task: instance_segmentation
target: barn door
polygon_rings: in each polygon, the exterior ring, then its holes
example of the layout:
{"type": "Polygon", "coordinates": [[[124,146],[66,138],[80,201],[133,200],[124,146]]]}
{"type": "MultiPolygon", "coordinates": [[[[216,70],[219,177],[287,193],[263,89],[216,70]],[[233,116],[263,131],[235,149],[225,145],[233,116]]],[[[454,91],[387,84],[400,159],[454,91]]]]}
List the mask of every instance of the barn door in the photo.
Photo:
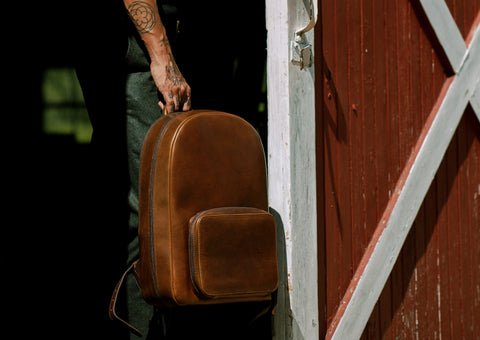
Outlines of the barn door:
{"type": "Polygon", "coordinates": [[[319,334],[329,339],[391,338],[473,338],[480,333],[480,274],[480,91],[480,0],[404,0],[340,1],[320,0],[320,17],[315,32],[315,45],[318,230],[319,334]]]}

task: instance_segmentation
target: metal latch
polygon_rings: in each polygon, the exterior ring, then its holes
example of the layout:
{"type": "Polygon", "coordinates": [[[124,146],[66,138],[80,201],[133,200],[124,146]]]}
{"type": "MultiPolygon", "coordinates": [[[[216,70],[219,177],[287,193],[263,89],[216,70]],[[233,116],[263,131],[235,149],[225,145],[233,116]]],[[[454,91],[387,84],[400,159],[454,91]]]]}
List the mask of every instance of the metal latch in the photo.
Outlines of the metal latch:
{"type": "Polygon", "coordinates": [[[312,45],[307,42],[305,38],[305,33],[311,30],[315,25],[317,21],[318,13],[317,6],[312,5],[314,0],[310,0],[310,19],[308,23],[304,28],[298,29],[295,33],[295,37],[294,41],[291,41],[290,52],[291,50],[291,60],[293,64],[300,66],[300,69],[311,66],[312,62],[312,45]]]}
{"type": "Polygon", "coordinates": [[[312,48],[311,44],[309,44],[304,40],[303,40],[299,42],[293,41],[291,43],[291,60],[293,64],[300,66],[301,70],[312,65],[312,48]]]}

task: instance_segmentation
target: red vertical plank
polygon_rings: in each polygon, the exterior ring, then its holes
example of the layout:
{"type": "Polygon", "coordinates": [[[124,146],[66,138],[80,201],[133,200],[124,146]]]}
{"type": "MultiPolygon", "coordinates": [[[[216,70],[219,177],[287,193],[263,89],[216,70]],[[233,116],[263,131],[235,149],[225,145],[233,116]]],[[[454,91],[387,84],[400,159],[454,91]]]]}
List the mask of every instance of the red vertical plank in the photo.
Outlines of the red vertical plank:
{"type": "Polygon", "coordinates": [[[477,1],[464,0],[463,5],[464,14],[465,22],[464,26],[467,36],[471,29],[477,14],[480,9],[480,3],[477,1]]]}
{"type": "MultiPolygon", "coordinates": [[[[398,12],[398,0],[393,1],[387,1],[386,5],[388,17],[386,34],[387,66],[387,112],[389,120],[388,125],[388,138],[387,142],[389,146],[388,155],[388,160],[389,164],[388,169],[390,183],[388,184],[389,196],[401,171],[400,158],[399,125],[399,77],[397,65],[398,63],[398,37],[399,33],[398,12]]],[[[403,290],[403,283],[398,264],[394,268],[391,274],[392,292],[392,310],[393,314],[390,329],[392,335],[403,336],[403,327],[401,322],[403,312],[401,304],[401,297],[399,293],[403,290]]],[[[397,261],[401,266],[402,260],[400,256],[397,261]]]]}
{"type": "Polygon", "coordinates": [[[323,25],[322,10],[320,7],[317,21],[314,33],[314,54],[322,57],[318,58],[323,62],[315,64],[315,89],[316,93],[315,108],[316,115],[315,120],[315,145],[316,149],[317,201],[317,252],[318,274],[318,316],[319,324],[318,326],[319,338],[324,338],[327,328],[326,314],[327,300],[327,276],[326,267],[327,255],[325,205],[325,136],[324,136],[326,120],[326,112],[324,112],[325,102],[324,93],[325,89],[324,80],[323,35],[323,25]]]}
{"type": "MultiPolygon", "coordinates": [[[[376,155],[375,164],[377,171],[377,203],[376,208],[380,216],[386,206],[390,195],[391,180],[389,169],[389,145],[388,141],[389,135],[388,120],[389,122],[388,101],[388,65],[387,61],[388,57],[387,42],[387,21],[389,17],[387,10],[387,0],[374,0],[375,46],[374,56],[375,60],[375,112],[376,126],[375,135],[376,155]]],[[[392,315],[391,296],[391,279],[388,279],[383,290],[379,300],[379,325],[381,334],[387,333],[390,325],[392,315]]]]}
{"type": "Polygon", "coordinates": [[[398,59],[397,53],[398,23],[398,15],[397,0],[393,1],[386,1],[387,18],[386,41],[386,49],[387,57],[386,62],[387,84],[387,116],[389,120],[388,131],[388,137],[387,142],[389,146],[389,153],[388,157],[389,171],[390,175],[388,189],[390,193],[399,177],[401,170],[399,151],[400,146],[399,139],[399,106],[398,95],[399,91],[398,86],[398,70],[396,66],[398,59]]]}
{"type": "Polygon", "coordinates": [[[474,338],[473,329],[473,317],[472,274],[471,270],[472,266],[470,236],[471,238],[468,220],[468,207],[470,204],[468,197],[468,188],[470,183],[468,181],[467,164],[468,150],[470,146],[467,137],[467,132],[468,126],[466,125],[471,111],[468,107],[465,114],[461,121],[457,132],[458,136],[458,159],[459,163],[458,176],[458,186],[459,192],[458,203],[459,213],[460,241],[462,250],[460,257],[462,272],[462,280],[460,288],[462,292],[463,334],[465,338],[474,338]]]}
{"type": "MultiPolygon", "coordinates": [[[[419,298],[417,301],[417,310],[418,324],[424,326],[419,328],[419,339],[438,338],[439,321],[437,285],[438,283],[437,267],[438,251],[438,231],[435,227],[435,219],[431,216],[437,216],[435,200],[436,192],[436,181],[433,181],[424,201],[423,208],[424,216],[422,221],[421,216],[417,217],[418,224],[415,229],[418,236],[416,242],[416,250],[417,254],[425,253],[419,262],[417,270],[418,284],[417,294],[419,298]]],[[[417,110],[417,118],[414,123],[416,128],[421,128],[436,99],[432,94],[433,80],[431,73],[431,66],[432,62],[431,53],[431,45],[417,17],[414,21],[419,27],[418,42],[419,56],[418,69],[412,69],[417,76],[412,78],[419,83],[413,92],[418,93],[419,97],[418,105],[414,96],[412,101],[415,102],[417,110]]],[[[414,68],[416,63],[412,61],[414,68]]]]}
{"type": "MultiPolygon", "coordinates": [[[[436,227],[438,231],[438,252],[439,254],[437,272],[437,278],[438,310],[439,326],[442,337],[451,338],[453,330],[451,323],[451,311],[449,303],[450,296],[449,283],[449,276],[450,276],[448,259],[449,255],[449,245],[447,224],[448,220],[447,210],[444,205],[448,198],[448,189],[446,184],[447,174],[445,159],[440,166],[436,176],[437,186],[437,195],[436,197],[438,222],[436,227]]],[[[437,98],[440,87],[444,84],[445,76],[442,64],[439,60],[433,48],[430,50],[431,56],[430,55],[431,67],[427,63],[427,68],[432,78],[431,94],[431,98],[437,98]]]]}
{"type": "Polygon", "coordinates": [[[444,337],[453,337],[453,332],[450,303],[450,292],[449,279],[450,275],[449,260],[448,220],[447,209],[444,204],[448,198],[448,192],[446,184],[447,176],[446,162],[444,161],[440,166],[436,176],[437,186],[437,195],[436,199],[437,203],[438,217],[439,233],[439,274],[439,285],[437,288],[439,296],[439,304],[440,308],[439,315],[440,331],[444,337]]]}
{"type": "Polygon", "coordinates": [[[391,183],[388,172],[388,168],[389,164],[388,159],[389,146],[386,142],[388,139],[388,106],[387,92],[388,82],[387,73],[388,67],[387,62],[386,35],[387,16],[385,4],[387,0],[374,0],[375,46],[374,56],[375,64],[375,123],[376,127],[375,132],[375,141],[376,151],[375,166],[377,170],[377,204],[376,209],[381,215],[387,204],[389,197],[389,187],[391,183]]]}
{"type": "MultiPolygon", "coordinates": [[[[411,151],[417,140],[420,131],[413,131],[413,118],[417,111],[411,105],[412,98],[411,93],[412,63],[405,60],[412,61],[414,54],[411,44],[410,7],[409,2],[399,1],[398,8],[398,53],[397,66],[398,70],[399,106],[399,125],[400,165],[402,169],[410,155],[411,151]]],[[[401,293],[403,314],[401,321],[403,332],[408,339],[415,330],[415,277],[413,273],[415,265],[415,246],[413,240],[415,234],[414,229],[411,229],[409,234],[405,241],[401,254],[402,260],[401,276],[403,289],[401,293]]]]}
{"type": "Polygon", "coordinates": [[[351,137],[348,129],[349,125],[349,71],[349,9],[348,2],[341,1],[336,3],[336,63],[337,71],[335,74],[335,80],[338,106],[337,113],[337,148],[338,166],[336,174],[336,183],[337,189],[336,194],[337,202],[339,209],[339,226],[341,235],[342,251],[341,253],[342,265],[339,269],[340,273],[340,298],[337,303],[337,307],[341,298],[344,294],[353,275],[352,249],[353,249],[351,213],[351,201],[350,192],[351,190],[350,171],[349,145],[351,137]]]}
{"type": "MultiPolygon", "coordinates": [[[[410,250],[404,250],[410,280],[408,288],[408,298],[405,302],[405,306],[407,311],[408,325],[408,336],[413,339],[418,338],[426,338],[426,335],[421,326],[419,328],[421,318],[426,312],[425,304],[420,301],[426,298],[426,266],[424,252],[425,254],[425,205],[422,205],[411,231],[407,242],[411,242],[410,250]]],[[[408,141],[405,151],[407,158],[411,149],[415,142],[419,132],[422,128],[426,117],[422,113],[421,80],[420,74],[423,71],[421,67],[421,33],[420,26],[411,5],[409,5],[407,14],[408,18],[408,40],[407,44],[410,55],[409,60],[409,87],[408,95],[409,99],[408,108],[408,119],[405,119],[403,123],[405,134],[408,141]]]]}
{"type": "Polygon", "coordinates": [[[408,8],[409,33],[408,31],[409,40],[406,45],[410,52],[409,63],[409,80],[408,89],[409,105],[407,111],[409,114],[409,120],[405,128],[406,128],[405,132],[410,142],[406,151],[408,158],[419,134],[422,129],[427,116],[422,105],[422,79],[421,75],[423,71],[422,66],[422,33],[421,28],[414,11],[411,5],[408,8]]]}
{"type": "MultiPolygon", "coordinates": [[[[376,227],[378,218],[377,203],[377,175],[376,160],[377,156],[376,151],[376,136],[377,130],[376,117],[377,115],[376,104],[379,100],[377,99],[376,74],[376,44],[377,23],[375,19],[375,5],[373,1],[362,1],[362,66],[363,87],[361,108],[363,108],[362,113],[363,126],[365,174],[365,195],[363,208],[365,212],[365,226],[366,242],[368,242],[376,227]]],[[[367,339],[380,339],[380,308],[378,303],[374,309],[366,327],[365,334],[367,339]]],[[[379,97],[383,97],[383,92],[381,92],[379,97]]]]}
{"type": "Polygon", "coordinates": [[[448,239],[449,247],[448,251],[449,269],[450,308],[453,331],[453,335],[457,337],[461,337],[463,332],[462,317],[463,319],[462,298],[462,269],[460,260],[462,251],[460,241],[461,225],[459,225],[458,206],[458,194],[459,190],[458,183],[456,179],[458,170],[457,155],[457,146],[458,132],[453,138],[445,157],[447,165],[447,180],[446,184],[448,197],[446,207],[447,207],[448,239]]]}
{"type": "Polygon", "coordinates": [[[404,1],[398,1],[396,15],[396,20],[397,24],[396,31],[397,34],[396,49],[397,50],[395,67],[397,70],[397,109],[398,129],[398,149],[399,165],[402,170],[410,154],[411,149],[415,144],[418,134],[414,135],[410,128],[413,126],[413,117],[414,113],[410,109],[410,103],[411,99],[410,94],[410,86],[412,51],[409,45],[411,40],[410,32],[408,11],[410,6],[408,2],[404,1]]]}
{"type": "Polygon", "coordinates": [[[377,25],[375,17],[375,10],[373,1],[363,1],[362,12],[362,24],[363,28],[362,45],[363,82],[362,101],[361,107],[363,108],[362,113],[363,126],[365,174],[365,195],[364,204],[366,233],[368,241],[373,233],[379,218],[379,213],[377,209],[377,168],[376,164],[377,152],[377,114],[377,103],[381,102],[383,95],[383,88],[378,91],[377,89],[379,74],[377,78],[376,43],[377,25]]]}
{"type": "Polygon", "coordinates": [[[464,39],[466,38],[468,34],[470,29],[470,25],[467,24],[465,16],[465,5],[463,0],[455,0],[455,13],[454,18],[460,31],[461,32],[464,39]]]}
{"type": "Polygon", "coordinates": [[[436,227],[436,217],[438,213],[436,201],[438,182],[434,180],[425,199],[425,219],[424,219],[426,239],[425,248],[425,280],[426,278],[425,291],[426,295],[418,302],[424,304],[425,308],[424,313],[420,313],[422,308],[419,309],[419,323],[424,326],[424,330],[426,335],[423,339],[431,338],[438,339],[441,331],[441,320],[442,318],[440,300],[441,291],[440,280],[440,270],[439,237],[439,231],[436,227]]]}
{"type": "Polygon", "coordinates": [[[325,164],[324,172],[325,174],[325,240],[327,248],[326,253],[326,289],[328,293],[326,298],[327,308],[327,323],[334,314],[337,306],[341,298],[341,280],[339,268],[343,265],[342,260],[342,235],[340,231],[340,223],[339,208],[337,199],[338,183],[336,176],[338,167],[338,149],[337,145],[338,127],[338,119],[339,113],[337,112],[340,108],[335,82],[336,66],[336,2],[326,1],[322,1],[322,12],[321,10],[323,28],[322,30],[323,40],[323,68],[325,76],[324,99],[325,106],[323,111],[325,124],[325,142],[324,146],[325,164]]]}
{"type": "MultiPolygon", "coordinates": [[[[426,327],[422,327],[419,325],[427,325],[423,321],[427,312],[428,291],[427,288],[427,267],[426,262],[427,258],[426,249],[426,244],[430,235],[427,233],[425,221],[426,211],[425,203],[424,203],[417,216],[414,226],[414,245],[417,262],[413,273],[414,287],[414,324],[413,328],[415,331],[416,337],[411,338],[427,339],[426,327]]],[[[432,189],[432,186],[429,190],[429,193],[432,189]]]]}
{"type": "Polygon", "coordinates": [[[366,238],[365,229],[364,198],[365,200],[365,172],[363,138],[364,129],[363,116],[364,108],[362,104],[363,81],[362,36],[362,1],[352,1],[348,3],[348,74],[348,93],[349,99],[347,108],[349,119],[348,131],[349,135],[349,153],[348,157],[350,161],[349,167],[350,185],[350,206],[352,237],[352,269],[355,270],[362,257],[368,241],[366,238]]]}
{"type": "MultiPolygon", "coordinates": [[[[392,63],[391,69],[395,69],[395,92],[394,96],[396,105],[390,114],[391,122],[391,129],[392,133],[395,137],[395,141],[391,148],[392,154],[392,160],[397,167],[393,171],[397,179],[396,170],[401,171],[406,161],[406,156],[405,147],[408,140],[405,135],[405,125],[409,123],[409,119],[411,114],[408,109],[408,102],[409,98],[408,94],[409,76],[408,64],[403,61],[409,59],[409,49],[405,48],[408,35],[406,31],[406,27],[405,2],[396,0],[395,5],[394,19],[395,23],[395,63],[392,63]]],[[[408,329],[409,319],[407,306],[405,302],[409,300],[408,293],[408,278],[405,274],[408,263],[408,258],[405,253],[405,248],[409,248],[409,236],[405,241],[403,249],[392,272],[393,291],[392,302],[394,307],[393,326],[392,330],[395,337],[399,337],[404,339],[408,338],[408,329]]]]}
{"type": "MultiPolygon", "coordinates": [[[[419,275],[425,282],[421,286],[424,291],[424,301],[419,300],[419,308],[418,312],[419,324],[426,326],[422,327],[423,332],[419,330],[419,335],[425,332],[424,339],[431,338],[438,338],[439,332],[439,324],[440,320],[438,292],[439,287],[438,262],[438,244],[439,240],[438,229],[435,228],[435,219],[431,217],[437,216],[437,211],[435,202],[437,185],[436,180],[434,180],[426,196],[424,204],[425,216],[423,221],[425,233],[423,246],[425,247],[425,272],[419,275]]],[[[434,94],[431,89],[433,88],[433,78],[431,73],[432,57],[432,48],[423,28],[424,23],[419,23],[422,27],[419,37],[420,61],[420,71],[418,75],[420,83],[419,91],[421,99],[420,108],[420,114],[424,120],[430,111],[435,101],[434,94]]],[[[417,241],[417,251],[422,250],[422,244],[419,238],[417,241]]]]}
{"type": "Polygon", "coordinates": [[[474,318],[473,323],[474,327],[472,332],[476,335],[480,334],[480,245],[480,165],[480,124],[472,112],[467,118],[467,124],[468,128],[467,132],[468,140],[472,140],[472,144],[467,162],[469,178],[469,184],[467,188],[468,197],[470,202],[468,211],[469,221],[469,228],[471,235],[470,241],[472,264],[471,270],[472,274],[472,294],[473,312],[472,314],[474,318]]]}
{"type": "Polygon", "coordinates": [[[402,271],[404,290],[402,303],[404,311],[404,317],[402,321],[403,326],[403,330],[407,338],[415,339],[416,329],[416,298],[417,276],[415,271],[416,261],[415,254],[416,256],[415,237],[417,236],[413,227],[406,239],[402,250],[403,264],[402,271]]]}
{"type": "Polygon", "coordinates": [[[403,296],[404,284],[402,275],[403,257],[399,256],[391,274],[392,282],[392,302],[393,312],[391,329],[390,329],[392,337],[397,337],[403,339],[407,338],[403,322],[405,315],[404,307],[402,303],[404,297],[403,296]]]}

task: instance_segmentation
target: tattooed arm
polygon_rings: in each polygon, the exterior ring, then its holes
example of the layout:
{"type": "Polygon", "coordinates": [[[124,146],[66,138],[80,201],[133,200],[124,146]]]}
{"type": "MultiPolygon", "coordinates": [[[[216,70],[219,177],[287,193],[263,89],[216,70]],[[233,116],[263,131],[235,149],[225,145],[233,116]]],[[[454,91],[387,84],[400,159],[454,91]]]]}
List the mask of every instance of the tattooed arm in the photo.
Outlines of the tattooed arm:
{"type": "Polygon", "coordinates": [[[164,98],[165,104],[160,101],[159,105],[162,109],[166,106],[166,113],[177,111],[187,111],[191,109],[191,90],[181,73],[174,59],[165,29],[161,21],[158,10],[156,0],[123,0],[126,8],[142,39],[150,56],[151,62],[150,68],[153,78],[158,89],[164,98]]]}

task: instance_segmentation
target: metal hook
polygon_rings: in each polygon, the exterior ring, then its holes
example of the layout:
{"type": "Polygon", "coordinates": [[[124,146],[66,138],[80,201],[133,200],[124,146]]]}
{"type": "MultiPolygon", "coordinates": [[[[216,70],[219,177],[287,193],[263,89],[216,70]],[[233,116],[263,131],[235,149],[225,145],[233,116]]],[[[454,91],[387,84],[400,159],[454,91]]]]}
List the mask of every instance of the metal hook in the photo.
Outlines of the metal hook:
{"type": "Polygon", "coordinates": [[[318,2],[317,2],[315,7],[313,4],[313,0],[310,0],[310,19],[306,26],[300,29],[295,32],[295,39],[298,43],[299,42],[303,39],[303,35],[315,27],[318,17],[318,2]]]}
{"type": "Polygon", "coordinates": [[[307,42],[305,38],[305,33],[311,30],[315,25],[317,21],[318,16],[318,12],[317,8],[318,2],[315,7],[312,2],[315,0],[310,0],[310,19],[308,23],[304,28],[298,29],[295,33],[295,40],[291,42],[291,46],[290,50],[291,56],[291,62],[296,65],[300,66],[300,70],[301,70],[312,65],[312,45],[307,42]]]}

